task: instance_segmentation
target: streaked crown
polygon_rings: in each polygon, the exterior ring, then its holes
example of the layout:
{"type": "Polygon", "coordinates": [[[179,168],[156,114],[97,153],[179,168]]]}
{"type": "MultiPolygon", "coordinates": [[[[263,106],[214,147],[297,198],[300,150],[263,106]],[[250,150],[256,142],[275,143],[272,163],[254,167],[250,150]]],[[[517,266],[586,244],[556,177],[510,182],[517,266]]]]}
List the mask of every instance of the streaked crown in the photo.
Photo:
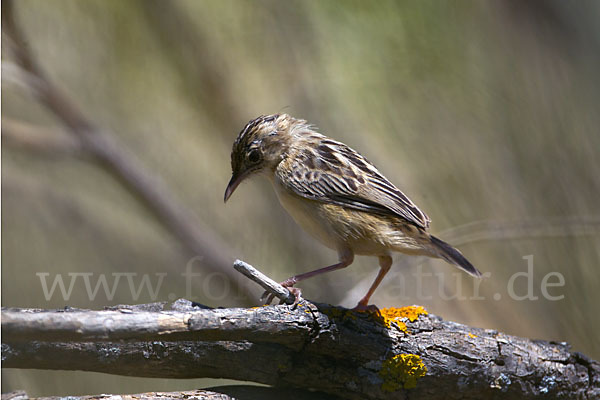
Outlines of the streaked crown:
{"type": "Polygon", "coordinates": [[[274,169],[284,157],[293,139],[292,133],[299,127],[308,127],[305,121],[293,118],[286,114],[272,114],[274,115],[261,116],[250,121],[239,134],[233,145],[231,155],[232,178],[225,197],[227,199],[235,189],[245,178],[254,173],[266,169],[274,169]]]}
{"type": "Polygon", "coordinates": [[[289,146],[291,138],[290,128],[299,125],[305,125],[305,121],[296,119],[286,114],[272,114],[274,115],[261,116],[250,121],[239,134],[233,145],[231,156],[231,164],[233,173],[241,173],[247,170],[257,170],[266,167],[274,167],[280,161],[282,156],[289,146]]]}

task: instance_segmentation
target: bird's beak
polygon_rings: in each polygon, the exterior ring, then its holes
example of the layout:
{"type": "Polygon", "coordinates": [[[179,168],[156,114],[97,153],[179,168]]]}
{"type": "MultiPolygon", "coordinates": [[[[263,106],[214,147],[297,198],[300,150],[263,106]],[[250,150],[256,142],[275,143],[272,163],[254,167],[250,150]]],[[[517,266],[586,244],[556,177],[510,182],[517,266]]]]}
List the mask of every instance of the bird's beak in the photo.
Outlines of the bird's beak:
{"type": "Polygon", "coordinates": [[[227,186],[224,196],[224,202],[228,202],[227,201],[231,196],[235,190],[244,179],[246,175],[247,174],[239,174],[233,173],[233,174],[227,186]]]}

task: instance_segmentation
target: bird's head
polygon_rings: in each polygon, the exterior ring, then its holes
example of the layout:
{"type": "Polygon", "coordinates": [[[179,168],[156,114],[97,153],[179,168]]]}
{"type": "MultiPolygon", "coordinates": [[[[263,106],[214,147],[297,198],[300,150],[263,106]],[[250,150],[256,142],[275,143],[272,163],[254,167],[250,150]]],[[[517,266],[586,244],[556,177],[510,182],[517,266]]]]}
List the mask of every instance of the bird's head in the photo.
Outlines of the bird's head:
{"type": "Polygon", "coordinates": [[[233,145],[231,157],[232,176],[224,195],[224,201],[227,201],[239,184],[248,177],[262,171],[273,171],[284,157],[293,140],[295,128],[305,126],[305,121],[295,119],[286,114],[275,114],[266,116],[261,116],[250,121],[239,134],[233,145]]]}

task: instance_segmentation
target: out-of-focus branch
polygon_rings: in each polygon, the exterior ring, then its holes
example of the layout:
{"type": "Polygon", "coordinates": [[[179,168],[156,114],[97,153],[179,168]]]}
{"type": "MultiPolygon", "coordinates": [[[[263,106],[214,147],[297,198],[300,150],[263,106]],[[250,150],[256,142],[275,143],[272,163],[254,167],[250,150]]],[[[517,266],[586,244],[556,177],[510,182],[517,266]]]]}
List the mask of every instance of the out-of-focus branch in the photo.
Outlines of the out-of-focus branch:
{"type": "Polygon", "coordinates": [[[200,33],[188,14],[182,11],[180,3],[158,0],[145,0],[139,3],[142,10],[146,16],[157,43],[162,46],[164,52],[168,55],[167,60],[173,64],[178,71],[178,75],[185,81],[184,87],[189,95],[195,99],[210,96],[202,101],[203,107],[210,107],[205,111],[224,132],[234,132],[238,130],[240,121],[244,121],[249,118],[236,107],[236,101],[229,87],[229,79],[224,75],[223,66],[223,61],[219,56],[221,48],[212,46],[207,40],[205,36],[200,33]]]}
{"type": "MultiPolygon", "coordinates": [[[[9,47],[24,80],[23,84],[28,87],[40,103],[46,107],[67,127],[69,131],[79,142],[82,148],[89,152],[102,165],[125,185],[133,193],[148,206],[153,213],[181,242],[191,255],[203,256],[203,261],[208,267],[228,275],[233,283],[238,284],[230,267],[231,261],[229,247],[218,238],[189,210],[182,205],[160,179],[150,173],[136,160],[135,156],[126,150],[116,140],[113,134],[95,126],[78,108],[46,75],[31,53],[26,43],[24,36],[15,20],[13,0],[2,1],[2,28],[8,39],[9,47]]],[[[241,288],[243,292],[247,294],[247,289],[241,288]]]]}
{"type": "Polygon", "coordinates": [[[453,245],[458,246],[482,241],[497,240],[508,240],[528,238],[576,236],[585,235],[600,235],[600,217],[596,216],[588,217],[554,217],[522,219],[517,221],[476,221],[439,232],[439,236],[453,245]]]}
{"type": "Polygon", "coordinates": [[[25,122],[5,117],[2,120],[2,144],[42,153],[52,156],[61,156],[65,155],[80,156],[87,154],[79,141],[72,137],[64,136],[60,136],[48,129],[25,122]]]}

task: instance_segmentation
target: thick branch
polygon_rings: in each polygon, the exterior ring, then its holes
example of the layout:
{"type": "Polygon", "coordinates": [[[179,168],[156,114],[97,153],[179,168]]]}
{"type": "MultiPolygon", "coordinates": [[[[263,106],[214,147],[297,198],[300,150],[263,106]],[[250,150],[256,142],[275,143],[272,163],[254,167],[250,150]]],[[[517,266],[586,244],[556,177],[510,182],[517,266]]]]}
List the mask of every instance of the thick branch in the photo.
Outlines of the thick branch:
{"type": "Polygon", "coordinates": [[[302,302],[295,308],[283,305],[248,309],[201,309],[179,302],[167,310],[158,305],[142,309],[129,307],[103,311],[7,309],[2,310],[3,367],[94,371],[133,376],[172,378],[189,378],[208,377],[237,379],[298,388],[310,388],[333,394],[343,393],[345,398],[404,398],[408,396],[446,399],[525,398],[547,393],[555,397],[600,396],[600,364],[580,354],[571,352],[566,344],[530,340],[445,321],[435,315],[421,315],[414,323],[404,319],[405,330],[375,314],[359,313],[325,305],[302,302]],[[391,382],[381,372],[383,366],[398,355],[417,355],[427,369],[426,375],[419,379],[415,389],[402,389],[402,380],[392,393],[384,390],[391,382]]]}
{"type": "MultiPolygon", "coordinates": [[[[154,392],[134,394],[119,395],[119,397],[125,397],[132,400],[181,400],[193,398],[195,399],[210,400],[229,400],[233,398],[224,394],[206,390],[195,390],[191,391],[171,392],[154,392]]],[[[2,394],[2,400],[29,400],[30,398],[25,391],[17,391],[19,392],[14,392],[2,394]]],[[[78,396],[67,396],[71,400],[105,400],[109,396],[105,394],[100,395],[78,396]]],[[[62,399],[61,397],[37,397],[36,400],[57,400],[62,399]]],[[[115,395],[110,395],[111,399],[115,395]]]]}
{"type": "MultiPolygon", "coordinates": [[[[235,399],[256,400],[279,400],[289,398],[296,400],[333,400],[337,398],[330,395],[320,394],[316,392],[296,389],[277,388],[254,385],[231,385],[214,387],[203,390],[180,391],[174,392],[152,392],[133,394],[113,394],[109,395],[105,394],[80,396],[68,396],[68,400],[105,400],[109,399],[146,400],[231,400],[235,399]]],[[[29,400],[30,398],[25,391],[16,391],[2,394],[1,400],[29,400]]],[[[36,400],[64,400],[64,397],[37,397],[36,400]]]]}

